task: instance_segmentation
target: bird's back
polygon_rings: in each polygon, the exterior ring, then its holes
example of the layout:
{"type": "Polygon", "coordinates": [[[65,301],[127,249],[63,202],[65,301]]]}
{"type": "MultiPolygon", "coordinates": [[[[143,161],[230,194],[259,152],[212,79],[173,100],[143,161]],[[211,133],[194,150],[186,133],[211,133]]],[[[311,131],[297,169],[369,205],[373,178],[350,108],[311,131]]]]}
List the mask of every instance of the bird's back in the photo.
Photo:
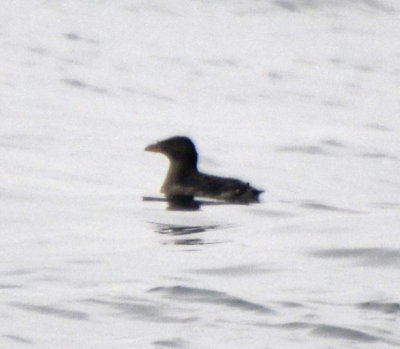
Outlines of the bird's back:
{"type": "Polygon", "coordinates": [[[258,202],[258,196],[263,192],[252,187],[247,183],[237,179],[215,176],[198,172],[188,176],[185,180],[185,186],[192,187],[193,189],[193,196],[206,197],[228,201],[242,203],[258,202]]]}

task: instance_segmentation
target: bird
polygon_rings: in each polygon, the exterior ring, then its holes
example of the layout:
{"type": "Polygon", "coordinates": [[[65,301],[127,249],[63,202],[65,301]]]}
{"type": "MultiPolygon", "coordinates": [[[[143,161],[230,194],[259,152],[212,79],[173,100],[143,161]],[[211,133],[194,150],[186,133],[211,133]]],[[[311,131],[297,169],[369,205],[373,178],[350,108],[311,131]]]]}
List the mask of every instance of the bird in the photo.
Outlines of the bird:
{"type": "Polygon", "coordinates": [[[145,151],[160,153],[166,156],[169,160],[169,167],[167,175],[161,188],[161,192],[166,196],[167,201],[184,202],[190,202],[195,197],[201,197],[210,198],[227,202],[243,204],[255,203],[259,202],[259,195],[264,191],[252,187],[249,183],[233,178],[229,178],[206,174],[199,171],[197,167],[198,155],[196,148],[192,140],[185,136],[175,136],[146,146],[145,151]]]}

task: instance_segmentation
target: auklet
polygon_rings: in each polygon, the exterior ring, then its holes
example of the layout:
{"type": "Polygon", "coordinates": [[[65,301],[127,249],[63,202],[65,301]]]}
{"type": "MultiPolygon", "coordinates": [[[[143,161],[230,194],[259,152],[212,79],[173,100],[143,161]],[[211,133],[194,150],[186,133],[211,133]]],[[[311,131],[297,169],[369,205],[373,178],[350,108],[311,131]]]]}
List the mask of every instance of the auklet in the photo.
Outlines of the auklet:
{"type": "Polygon", "coordinates": [[[182,136],[176,136],[145,147],[146,151],[163,153],[169,159],[170,164],[167,176],[160,191],[166,195],[167,200],[180,200],[193,199],[193,197],[204,197],[244,204],[259,202],[259,195],[264,191],[253,188],[250,184],[234,178],[228,178],[205,174],[197,170],[197,165],[198,155],[194,144],[188,137],[182,136]]]}

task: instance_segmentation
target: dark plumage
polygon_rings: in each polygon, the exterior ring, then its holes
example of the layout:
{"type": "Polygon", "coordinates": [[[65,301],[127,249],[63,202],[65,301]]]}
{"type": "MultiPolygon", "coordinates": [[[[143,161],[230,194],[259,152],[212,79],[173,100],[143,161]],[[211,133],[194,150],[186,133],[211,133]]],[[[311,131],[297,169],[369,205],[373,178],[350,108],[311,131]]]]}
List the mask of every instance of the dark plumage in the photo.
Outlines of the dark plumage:
{"type": "Polygon", "coordinates": [[[194,144],[188,137],[176,136],[145,147],[145,151],[157,152],[161,153],[168,157],[170,164],[167,176],[161,189],[168,199],[181,198],[205,197],[240,203],[247,203],[258,202],[258,197],[263,191],[253,188],[249,184],[237,179],[221,177],[205,174],[198,171],[197,166],[198,155],[194,144]]]}

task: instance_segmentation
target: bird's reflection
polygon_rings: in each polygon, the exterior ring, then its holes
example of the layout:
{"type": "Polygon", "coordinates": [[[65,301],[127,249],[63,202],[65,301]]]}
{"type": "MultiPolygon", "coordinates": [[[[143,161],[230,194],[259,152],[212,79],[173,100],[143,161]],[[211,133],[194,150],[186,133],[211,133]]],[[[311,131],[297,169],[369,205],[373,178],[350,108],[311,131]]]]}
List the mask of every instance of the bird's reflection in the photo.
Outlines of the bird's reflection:
{"type": "Polygon", "coordinates": [[[187,235],[197,233],[201,233],[210,230],[216,229],[220,227],[219,225],[195,225],[191,226],[187,225],[177,225],[160,223],[150,222],[155,225],[157,233],[171,235],[176,236],[183,235],[187,235]]]}
{"type": "Polygon", "coordinates": [[[168,205],[167,208],[168,210],[187,211],[194,211],[199,210],[202,204],[200,201],[194,199],[193,196],[185,196],[181,195],[183,196],[172,196],[167,198],[166,200],[168,205]]]}
{"type": "MultiPolygon", "coordinates": [[[[202,233],[211,230],[220,228],[222,226],[216,225],[177,225],[151,222],[149,222],[155,226],[155,232],[165,235],[175,236],[186,236],[192,234],[202,233]]],[[[167,243],[178,245],[188,245],[192,246],[195,245],[199,245],[214,244],[218,242],[214,241],[206,241],[203,239],[197,237],[195,238],[190,238],[187,237],[183,238],[175,238],[167,243]]]]}
{"type": "Polygon", "coordinates": [[[231,205],[245,205],[247,204],[233,202],[223,201],[200,200],[196,200],[193,196],[185,196],[174,196],[166,198],[154,197],[150,197],[146,196],[141,199],[144,201],[167,202],[167,210],[184,211],[195,211],[199,210],[203,206],[208,206],[231,205]]]}

